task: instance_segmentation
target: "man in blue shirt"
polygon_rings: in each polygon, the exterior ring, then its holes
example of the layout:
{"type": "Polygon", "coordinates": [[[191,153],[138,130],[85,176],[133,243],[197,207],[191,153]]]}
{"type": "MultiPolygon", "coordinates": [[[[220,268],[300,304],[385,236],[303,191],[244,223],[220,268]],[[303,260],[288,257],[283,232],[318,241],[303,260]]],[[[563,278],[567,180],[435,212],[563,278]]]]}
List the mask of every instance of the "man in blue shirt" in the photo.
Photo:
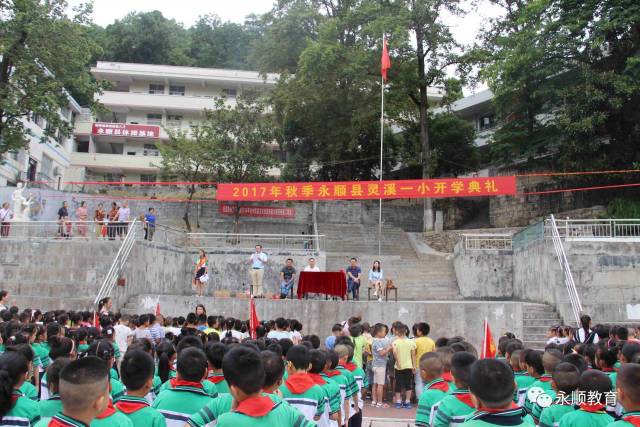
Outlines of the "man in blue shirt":
{"type": "Polygon", "coordinates": [[[144,239],[151,241],[155,232],[156,224],[155,208],[149,208],[148,212],[145,216],[144,222],[145,234],[144,239]]]}
{"type": "Polygon", "coordinates": [[[347,276],[348,293],[351,292],[354,300],[359,300],[359,289],[361,281],[361,268],[357,264],[357,258],[351,258],[350,263],[346,270],[347,276]]]}

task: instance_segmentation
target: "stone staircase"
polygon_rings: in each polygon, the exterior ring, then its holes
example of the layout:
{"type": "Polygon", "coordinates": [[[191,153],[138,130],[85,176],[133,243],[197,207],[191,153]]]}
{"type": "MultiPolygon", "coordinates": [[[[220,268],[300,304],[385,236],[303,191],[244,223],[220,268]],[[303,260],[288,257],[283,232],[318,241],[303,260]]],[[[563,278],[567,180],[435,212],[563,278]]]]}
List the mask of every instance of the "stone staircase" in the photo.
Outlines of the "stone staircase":
{"type": "Polygon", "coordinates": [[[551,326],[562,324],[562,320],[556,311],[552,306],[541,304],[526,304],[523,309],[523,335],[522,339],[525,347],[537,349],[544,349],[547,339],[547,332],[551,326]]]}
{"type": "Polygon", "coordinates": [[[417,253],[404,230],[394,227],[384,227],[381,248],[382,255],[378,256],[377,230],[366,229],[361,225],[345,224],[319,224],[319,233],[325,235],[325,248],[327,256],[326,271],[336,271],[347,268],[350,257],[357,256],[365,278],[361,292],[361,300],[367,299],[367,283],[366,278],[374,260],[380,260],[386,279],[393,279],[398,289],[398,300],[454,300],[461,299],[453,265],[453,258],[451,254],[428,253],[417,253]]]}

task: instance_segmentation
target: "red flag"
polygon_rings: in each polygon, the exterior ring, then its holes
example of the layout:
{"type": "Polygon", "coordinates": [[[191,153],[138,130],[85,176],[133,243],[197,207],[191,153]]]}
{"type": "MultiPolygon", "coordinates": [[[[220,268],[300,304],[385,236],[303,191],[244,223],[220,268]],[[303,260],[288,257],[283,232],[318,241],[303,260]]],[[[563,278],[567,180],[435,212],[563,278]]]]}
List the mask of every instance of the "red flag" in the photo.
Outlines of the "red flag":
{"type": "Polygon", "coordinates": [[[484,324],[484,333],[481,350],[480,359],[490,358],[494,358],[496,354],[496,347],[494,343],[489,325],[487,320],[485,317],[484,324]]]}
{"type": "Polygon", "coordinates": [[[156,305],[155,311],[155,315],[156,317],[160,315],[161,314],[159,300],[156,305]]]}
{"type": "Polygon", "coordinates": [[[382,77],[384,82],[386,82],[388,78],[387,74],[389,69],[391,68],[391,62],[388,51],[386,39],[383,39],[383,47],[381,61],[381,71],[382,77]]]}
{"type": "Polygon", "coordinates": [[[250,310],[249,323],[250,335],[252,339],[256,339],[257,335],[256,330],[259,324],[259,320],[257,314],[253,297],[251,297],[250,300],[250,310]]]}
{"type": "Polygon", "coordinates": [[[98,312],[94,311],[93,321],[93,325],[94,327],[99,329],[100,327],[99,315],[98,312]]]}

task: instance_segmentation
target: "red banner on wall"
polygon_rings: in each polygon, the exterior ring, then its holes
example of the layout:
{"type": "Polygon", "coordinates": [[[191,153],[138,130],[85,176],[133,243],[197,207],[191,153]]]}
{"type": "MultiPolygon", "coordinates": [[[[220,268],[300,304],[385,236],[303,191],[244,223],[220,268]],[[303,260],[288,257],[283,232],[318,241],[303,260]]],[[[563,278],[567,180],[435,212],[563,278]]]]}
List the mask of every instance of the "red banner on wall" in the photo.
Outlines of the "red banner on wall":
{"type": "MultiPolygon", "coordinates": [[[[240,216],[251,217],[285,218],[295,218],[295,208],[260,206],[240,206],[240,216]]],[[[235,206],[227,204],[219,204],[219,213],[222,215],[226,215],[231,216],[235,215],[235,206]]]]}
{"type": "Polygon", "coordinates": [[[429,198],[465,197],[512,195],[516,193],[516,176],[501,176],[496,177],[461,178],[443,179],[378,181],[320,182],[298,183],[258,183],[236,184],[219,184],[217,191],[217,200],[224,201],[271,201],[294,200],[337,200],[360,199],[429,198]]]}
{"type": "Polygon", "coordinates": [[[160,126],[117,123],[95,122],[92,126],[92,134],[95,135],[114,136],[125,137],[152,138],[159,138],[160,134],[160,126]]]}

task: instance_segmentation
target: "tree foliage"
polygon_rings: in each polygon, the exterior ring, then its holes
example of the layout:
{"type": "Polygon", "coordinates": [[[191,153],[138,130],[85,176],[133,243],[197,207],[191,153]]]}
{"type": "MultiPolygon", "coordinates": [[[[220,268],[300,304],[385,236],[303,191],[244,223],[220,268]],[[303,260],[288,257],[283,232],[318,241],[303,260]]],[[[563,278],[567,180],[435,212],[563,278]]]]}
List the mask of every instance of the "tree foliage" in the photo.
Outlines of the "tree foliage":
{"type": "Polygon", "coordinates": [[[67,14],[67,3],[62,0],[52,0],[45,2],[37,0],[13,0],[0,3],[0,87],[0,153],[21,148],[27,144],[30,131],[24,124],[23,120],[31,118],[35,113],[47,121],[44,137],[53,137],[58,133],[68,136],[72,130],[70,125],[61,118],[59,111],[69,103],[69,92],[91,99],[99,87],[93,80],[87,69],[90,58],[100,51],[100,47],[88,35],[89,16],[92,9],[87,5],[80,5],[71,16],[67,14]]]}

